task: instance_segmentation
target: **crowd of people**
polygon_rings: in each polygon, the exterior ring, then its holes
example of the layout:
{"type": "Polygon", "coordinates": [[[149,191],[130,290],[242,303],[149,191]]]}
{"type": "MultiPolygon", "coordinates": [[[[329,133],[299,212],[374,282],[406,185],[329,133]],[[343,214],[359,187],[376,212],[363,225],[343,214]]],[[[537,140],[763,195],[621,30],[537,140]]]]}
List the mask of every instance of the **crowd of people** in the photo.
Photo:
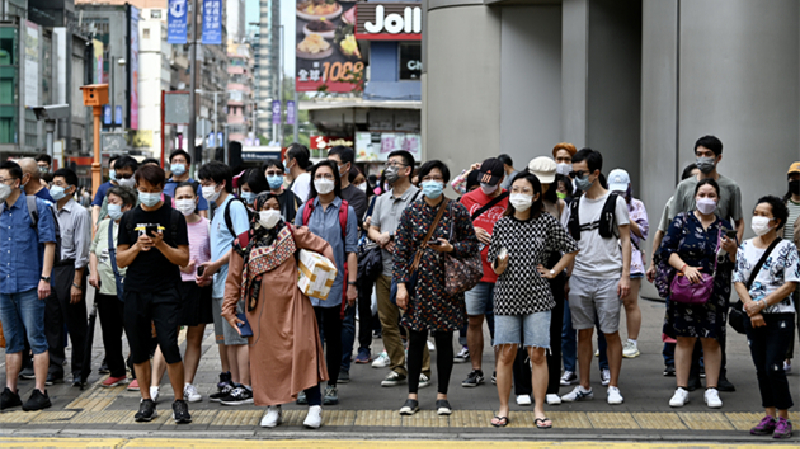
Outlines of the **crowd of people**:
{"type": "Polygon", "coordinates": [[[183,149],[171,152],[167,168],[151,159],[139,163],[129,155],[111,158],[108,182],[99,187],[89,210],[77,203],[78,179],[72,170],[60,169],[50,174],[43,161],[28,159],[0,164],[0,319],[5,339],[6,387],[0,396],[0,409],[40,410],[52,406],[45,387],[64,381],[64,366],[70,366],[73,386],[86,382],[86,290],[93,286],[102,329],[104,387],[123,385],[142,394],[136,422],[153,420],[165,371],[174,390],[173,417],[178,424],[192,422],[188,404],[207,399],[228,406],[251,404],[267,407],[260,425],[270,428],[282,423],[282,405],[292,401],[309,406],[303,425],[316,429],[322,425],[322,408],[340,403],[338,384],[349,382],[352,362],[388,369],[382,387],[407,385],[408,396],[398,413],[411,416],[420,410],[419,389],[434,384],[429,352],[436,348],[436,413],[447,416],[454,410],[447,398],[453,363],[471,363],[471,370],[460,386],[473,389],[489,380],[498,389],[498,413],[487,425],[505,428],[511,421],[509,399],[513,385],[518,405],[533,405],[536,428],[552,428],[547,406],[592,399],[591,363],[596,354],[608,405],[623,404],[622,360],[640,356],[638,342],[642,319],[638,303],[642,279],[654,282],[666,305],[663,329],[664,376],[675,376],[677,386],[668,406],[682,407],[706,377],[703,399],[709,408],[723,407],[721,393],[736,390],[726,376],[726,337],[728,322],[748,339],[765,415],[750,434],[785,438],[793,434],[787,411],[793,405],[787,380],[798,322],[796,285],[800,280],[797,245],[800,238],[800,161],[789,166],[785,197],[764,196],[754,205],[751,219],[754,238],[744,241],[744,213],[739,185],[718,172],[723,146],[718,137],[699,137],[693,149],[697,162],[687,167],[656,228],[649,259],[645,245],[652,228],[643,201],[634,197],[629,173],[619,167],[604,174],[602,153],[563,142],[518,170],[508,154],[486,159],[451,179],[450,167],[436,159],[418,165],[410,152],[392,151],[379,178],[358,171],[351,148],[333,147],[325,160],[312,165],[307,147],[293,143],[284,156],[235,175],[227,165],[213,161],[199,167],[197,180],[190,178],[191,157],[183,149]],[[297,286],[300,249],[328,259],[338,269],[327,298],[306,297],[297,286]],[[213,325],[221,366],[216,392],[200,392],[194,383],[206,325],[213,325]],[[36,380],[31,397],[23,404],[17,387],[19,378],[36,380]],[[486,322],[494,356],[489,369],[483,362],[486,322]],[[373,354],[373,330],[381,336],[382,348],[373,354]],[[186,347],[181,355],[177,333],[186,329],[186,347]],[[64,361],[67,335],[73,348],[69,365],[64,361]],[[444,190],[449,184],[459,199],[449,199],[444,190]],[[372,322],[374,300],[379,321],[372,322]],[[123,331],[130,351],[123,352],[123,331]],[[575,387],[561,396],[560,388],[575,387]]]}

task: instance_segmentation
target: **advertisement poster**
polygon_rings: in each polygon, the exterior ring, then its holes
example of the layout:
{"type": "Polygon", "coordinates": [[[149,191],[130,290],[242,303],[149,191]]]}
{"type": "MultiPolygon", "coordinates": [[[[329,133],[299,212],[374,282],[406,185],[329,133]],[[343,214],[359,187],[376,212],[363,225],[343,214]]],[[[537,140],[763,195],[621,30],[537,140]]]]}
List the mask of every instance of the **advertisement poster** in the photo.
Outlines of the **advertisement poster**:
{"type": "Polygon", "coordinates": [[[39,73],[39,29],[38,25],[26,21],[26,33],[24,37],[24,69],[25,73],[24,90],[24,98],[25,106],[35,106],[40,104],[39,97],[39,84],[41,80],[39,73]]]}
{"type": "Polygon", "coordinates": [[[287,112],[286,123],[292,125],[296,124],[296,105],[295,101],[291,100],[287,100],[287,112]]]}
{"type": "Polygon", "coordinates": [[[169,0],[168,19],[168,38],[167,42],[170,44],[183,44],[187,43],[187,16],[187,0],[169,0]]]}
{"type": "Polygon", "coordinates": [[[129,33],[130,39],[130,81],[129,120],[130,118],[129,129],[138,130],[138,108],[139,78],[138,74],[139,70],[139,39],[138,24],[140,11],[135,7],[131,6],[131,21],[129,33]]]}
{"type": "Polygon", "coordinates": [[[222,12],[222,0],[203,0],[202,37],[202,44],[221,44],[222,42],[221,30],[222,12]]]}
{"type": "Polygon", "coordinates": [[[104,60],[103,56],[104,52],[104,44],[100,41],[94,38],[93,43],[93,47],[94,75],[93,80],[94,84],[103,84],[104,75],[104,60]]]}
{"type": "Polygon", "coordinates": [[[377,161],[386,161],[390,153],[397,150],[404,150],[410,152],[415,159],[420,159],[421,139],[420,134],[408,133],[370,132],[358,132],[356,135],[355,144],[356,160],[360,162],[377,161]]]}
{"type": "Polygon", "coordinates": [[[330,92],[349,93],[362,87],[362,75],[364,66],[355,36],[356,12],[356,1],[330,0],[296,0],[296,80],[297,91],[309,91],[324,90],[330,92]]]}
{"type": "Polygon", "coordinates": [[[272,111],[272,123],[275,124],[280,124],[282,119],[281,102],[278,100],[273,100],[272,111]]]}

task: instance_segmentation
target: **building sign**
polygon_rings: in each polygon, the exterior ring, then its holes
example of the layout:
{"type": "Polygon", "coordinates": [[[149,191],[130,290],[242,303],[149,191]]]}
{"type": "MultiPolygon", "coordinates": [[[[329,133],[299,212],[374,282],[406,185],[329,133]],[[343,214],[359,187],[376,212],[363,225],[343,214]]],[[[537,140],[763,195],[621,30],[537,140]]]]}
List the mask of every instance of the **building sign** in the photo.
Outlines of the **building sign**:
{"type": "Polygon", "coordinates": [[[421,139],[420,135],[415,133],[365,132],[357,132],[355,145],[356,160],[360,162],[379,161],[386,161],[391,152],[399,150],[409,151],[416,160],[420,159],[421,139]]]}
{"type": "Polygon", "coordinates": [[[312,158],[323,158],[327,157],[329,149],[335,146],[343,146],[352,148],[354,144],[353,139],[347,138],[328,136],[318,136],[312,135],[310,139],[310,150],[312,158]]]}
{"type": "Polygon", "coordinates": [[[183,44],[187,43],[187,0],[169,0],[168,21],[168,38],[167,42],[170,44],[183,44]]]}
{"type": "Polygon", "coordinates": [[[399,80],[419,80],[421,76],[422,72],[421,43],[417,42],[399,42],[399,49],[400,60],[399,71],[399,80]]]}
{"type": "Polygon", "coordinates": [[[222,0],[203,0],[203,27],[202,44],[221,44],[222,40],[221,24],[222,22],[222,0]]]}
{"type": "Polygon", "coordinates": [[[379,4],[371,3],[359,3],[357,13],[356,38],[364,40],[421,40],[422,24],[421,3],[395,3],[379,4]]]}

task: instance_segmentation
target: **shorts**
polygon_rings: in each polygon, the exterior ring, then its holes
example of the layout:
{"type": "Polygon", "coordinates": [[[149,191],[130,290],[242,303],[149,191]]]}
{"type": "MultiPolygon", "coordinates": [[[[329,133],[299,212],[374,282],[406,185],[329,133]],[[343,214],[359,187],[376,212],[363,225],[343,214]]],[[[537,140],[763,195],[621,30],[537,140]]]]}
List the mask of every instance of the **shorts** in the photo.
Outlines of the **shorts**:
{"type": "Polygon", "coordinates": [[[212,286],[202,287],[198,286],[193,280],[188,282],[181,282],[179,289],[181,296],[181,314],[180,325],[192,326],[209,324],[213,323],[212,306],[212,286]]]}
{"type": "Polygon", "coordinates": [[[495,315],[495,335],[494,342],[496,346],[507,344],[523,345],[525,347],[530,347],[550,349],[550,331],[551,311],[545,311],[522,315],[495,315]]]}
{"type": "Polygon", "coordinates": [[[620,278],[607,279],[572,276],[569,281],[570,288],[569,297],[569,304],[573,328],[577,330],[592,329],[595,325],[596,317],[601,331],[605,334],[617,333],[619,326],[622,301],[617,294],[617,286],[620,278]]]}
{"type": "Polygon", "coordinates": [[[468,316],[475,316],[484,315],[488,312],[493,311],[494,305],[494,295],[495,283],[479,282],[474,288],[466,292],[465,296],[466,302],[466,310],[468,316]]]}
{"type": "Polygon", "coordinates": [[[631,279],[640,279],[644,277],[644,273],[632,273],[630,276],[631,279]]]}
{"type": "Polygon", "coordinates": [[[45,301],[38,298],[38,290],[34,289],[25,292],[6,294],[0,294],[0,319],[6,342],[5,353],[10,354],[21,353],[24,349],[24,344],[26,335],[33,354],[40,354],[46,352],[48,348],[44,326],[45,301]]]}
{"type": "MultiPolygon", "coordinates": [[[[234,345],[245,345],[249,344],[249,339],[245,337],[240,336],[238,332],[223,318],[221,310],[224,298],[212,298],[212,312],[217,344],[234,345]]],[[[244,313],[243,305],[243,301],[238,301],[236,305],[236,314],[244,313]]]]}
{"type": "Polygon", "coordinates": [[[132,363],[140,364],[149,360],[151,355],[152,341],[152,328],[155,327],[156,336],[155,340],[160,347],[166,362],[170,364],[181,362],[181,355],[178,343],[178,338],[180,306],[180,296],[176,288],[169,288],[158,292],[146,292],[124,291],[123,320],[124,327],[128,337],[132,363]]]}

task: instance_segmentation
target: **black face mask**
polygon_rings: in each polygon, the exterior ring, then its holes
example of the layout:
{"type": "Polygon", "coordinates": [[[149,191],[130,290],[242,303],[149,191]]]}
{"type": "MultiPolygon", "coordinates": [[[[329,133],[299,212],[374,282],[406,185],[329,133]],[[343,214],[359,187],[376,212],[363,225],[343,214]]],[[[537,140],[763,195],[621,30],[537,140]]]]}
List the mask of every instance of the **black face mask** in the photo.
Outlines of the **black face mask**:
{"type": "Polygon", "coordinates": [[[793,194],[800,194],[800,180],[790,180],[789,183],[789,192],[793,194]]]}

